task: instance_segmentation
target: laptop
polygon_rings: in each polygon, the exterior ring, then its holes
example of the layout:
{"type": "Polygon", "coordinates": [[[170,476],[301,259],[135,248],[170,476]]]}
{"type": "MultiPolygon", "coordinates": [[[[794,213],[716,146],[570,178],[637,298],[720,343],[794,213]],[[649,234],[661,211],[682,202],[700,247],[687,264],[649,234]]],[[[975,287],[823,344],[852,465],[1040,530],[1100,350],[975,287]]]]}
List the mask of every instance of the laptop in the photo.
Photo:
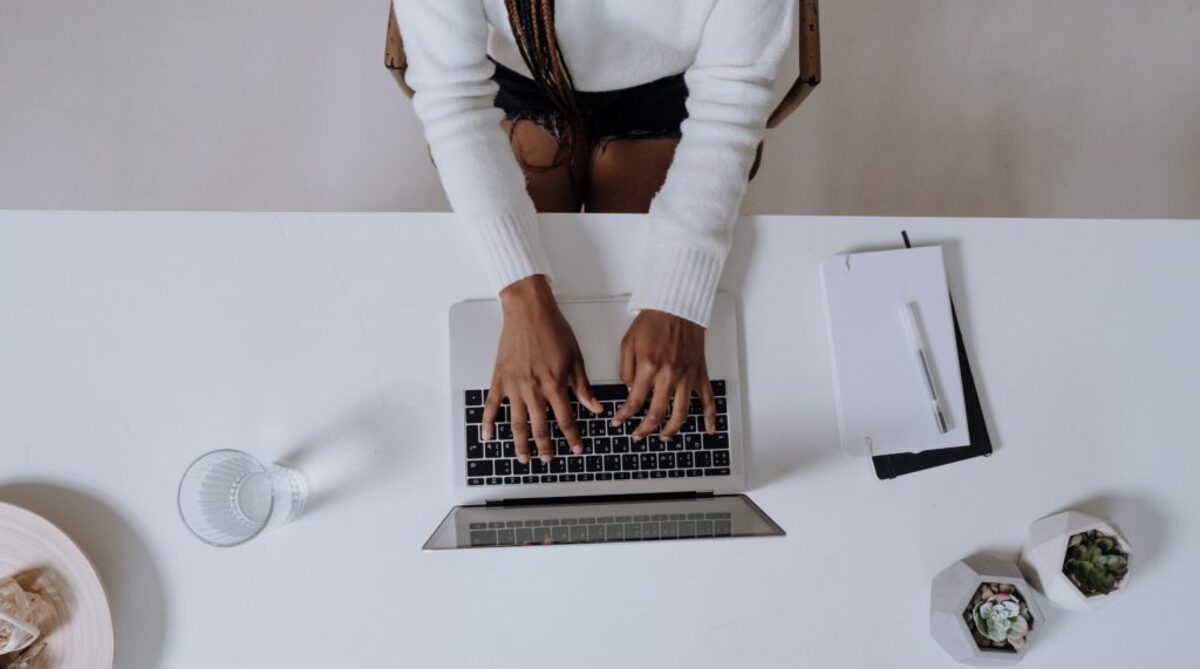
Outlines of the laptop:
{"type": "Polygon", "coordinates": [[[611,417],[628,393],[619,376],[619,344],[633,317],[627,310],[628,297],[560,300],[559,307],[573,329],[585,360],[595,396],[604,404],[604,414],[596,415],[575,401],[571,406],[583,438],[584,454],[573,455],[555,420],[551,424],[555,458],[547,465],[535,455],[523,466],[516,458],[507,404],[502,406],[491,442],[482,439],[482,416],[502,322],[497,300],[460,301],[449,309],[454,492],[461,505],[453,508],[423,547],[427,550],[784,535],[784,531],[744,494],[747,463],[742,435],[742,383],[739,363],[738,327],[734,300],[718,293],[706,337],[706,357],[718,413],[716,435],[705,434],[700,403],[693,396],[684,428],[668,440],[655,434],[636,442],[630,436],[646,410],[625,425],[610,426],[611,417]]]}

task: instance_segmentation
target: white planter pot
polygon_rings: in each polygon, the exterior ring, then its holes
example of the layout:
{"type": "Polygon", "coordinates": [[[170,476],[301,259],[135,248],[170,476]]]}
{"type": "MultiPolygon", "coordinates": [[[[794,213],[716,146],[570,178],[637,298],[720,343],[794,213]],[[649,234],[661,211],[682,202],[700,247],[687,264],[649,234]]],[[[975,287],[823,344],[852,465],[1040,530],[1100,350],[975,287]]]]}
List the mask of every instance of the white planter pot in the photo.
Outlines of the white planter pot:
{"type": "Polygon", "coordinates": [[[1055,605],[1063,608],[1086,611],[1100,608],[1122,593],[1127,586],[1132,569],[1132,550],[1125,537],[1104,520],[1076,511],[1066,511],[1038,520],[1030,527],[1020,560],[1020,568],[1031,583],[1055,605]],[[1063,572],[1063,566],[1069,541],[1073,535],[1096,529],[1114,538],[1130,559],[1130,570],[1117,586],[1115,591],[1106,595],[1085,596],[1063,572]]]}
{"type": "Polygon", "coordinates": [[[937,575],[932,582],[931,599],[930,631],[934,639],[955,660],[972,666],[1000,666],[1016,664],[1022,660],[1035,640],[1043,623],[1043,617],[1035,599],[1034,589],[1026,581],[1015,563],[995,557],[981,555],[967,558],[952,565],[937,575]],[[963,614],[983,583],[1009,584],[1014,586],[1019,596],[1026,604],[1032,620],[1024,648],[1016,651],[980,648],[963,614]]]}

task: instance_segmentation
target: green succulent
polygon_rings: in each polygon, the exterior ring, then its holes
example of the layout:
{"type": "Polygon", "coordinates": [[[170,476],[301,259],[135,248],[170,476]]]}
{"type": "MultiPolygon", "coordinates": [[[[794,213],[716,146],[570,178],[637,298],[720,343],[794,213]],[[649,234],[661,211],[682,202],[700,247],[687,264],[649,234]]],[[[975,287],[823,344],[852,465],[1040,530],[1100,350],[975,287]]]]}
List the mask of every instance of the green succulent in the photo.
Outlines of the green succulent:
{"type": "Polygon", "coordinates": [[[1033,619],[1020,593],[1010,584],[985,583],[980,586],[964,613],[964,618],[970,627],[977,645],[983,650],[1015,652],[1024,647],[1032,628],[1033,619]]]}
{"type": "Polygon", "coordinates": [[[1068,577],[1084,596],[1089,597],[1109,594],[1118,588],[1128,573],[1129,556],[1116,539],[1098,530],[1091,530],[1071,537],[1063,567],[1063,573],[1068,577]]]}

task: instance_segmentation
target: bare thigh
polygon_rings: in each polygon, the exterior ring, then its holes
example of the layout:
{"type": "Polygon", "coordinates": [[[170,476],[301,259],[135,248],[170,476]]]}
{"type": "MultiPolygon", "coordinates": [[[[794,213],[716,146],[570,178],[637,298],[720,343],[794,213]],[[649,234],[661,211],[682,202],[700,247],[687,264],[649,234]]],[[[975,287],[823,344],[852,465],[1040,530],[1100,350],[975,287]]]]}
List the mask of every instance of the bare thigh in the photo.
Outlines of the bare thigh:
{"type": "Polygon", "coordinates": [[[559,152],[559,139],[534,121],[521,119],[514,122],[506,120],[501,125],[509,135],[511,147],[525,175],[527,190],[538,212],[579,212],[583,203],[583,185],[586,178],[586,140],[577,139],[574,160],[563,159],[555,165],[559,152]]]}
{"type": "Polygon", "coordinates": [[[601,213],[646,213],[654,197],[663,185],[679,142],[679,138],[644,138],[640,139],[615,139],[598,146],[593,150],[588,167],[586,205],[587,211],[601,213]]]}

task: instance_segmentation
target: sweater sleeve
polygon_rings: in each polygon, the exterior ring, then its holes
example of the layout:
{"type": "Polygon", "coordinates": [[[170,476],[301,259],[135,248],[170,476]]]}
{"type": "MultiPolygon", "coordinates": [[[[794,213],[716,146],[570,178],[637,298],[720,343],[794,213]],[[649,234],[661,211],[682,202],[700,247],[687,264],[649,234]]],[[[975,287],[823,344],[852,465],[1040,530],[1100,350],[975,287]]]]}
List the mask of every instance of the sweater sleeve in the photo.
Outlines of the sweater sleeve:
{"type": "Polygon", "coordinates": [[[393,0],[409,64],[406,79],[415,92],[412,103],[424,129],[444,189],[453,209],[478,231],[493,284],[497,290],[532,274],[550,275],[549,262],[540,237],[535,207],[525,188],[524,177],[501,126],[504,113],[493,105],[497,87],[491,78],[495,66],[487,59],[488,25],[481,0],[393,0]]]}
{"type": "Polygon", "coordinates": [[[746,188],[749,173],[774,98],[773,81],[795,29],[795,0],[717,0],[707,21],[694,63],[684,75],[689,91],[687,103],[688,118],[683,122],[681,137],[663,186],[650,205],[651,223],[643,268],[629,305],[631,310],[652,309],[670,313],[707,327],[720,274],[729,251],[733,229],[746,188]]]}

